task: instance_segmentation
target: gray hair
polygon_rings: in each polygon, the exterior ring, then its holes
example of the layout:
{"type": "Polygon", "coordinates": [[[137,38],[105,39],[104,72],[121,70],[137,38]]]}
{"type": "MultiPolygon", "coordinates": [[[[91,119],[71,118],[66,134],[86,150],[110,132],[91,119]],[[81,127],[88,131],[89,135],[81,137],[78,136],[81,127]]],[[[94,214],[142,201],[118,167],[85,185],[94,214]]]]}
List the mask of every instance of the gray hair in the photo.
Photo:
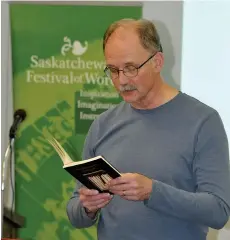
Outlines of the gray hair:
{"type": "Polygon", "coordinates": [[[152,52],[155,51],[163,52],[162,46],[161,44],[159,35],[155,26],[151,21],[144,19],[134,20],[136,19],[122,19],[120,20],[115,22],[110,25],[107,29],[104,35],[103,40],[103,52],[105,49],[105,47],[108,40],[113,33],[120,27],[135,27],[136,30],[140,40],[141,45],[147,50],[152,52]]]}

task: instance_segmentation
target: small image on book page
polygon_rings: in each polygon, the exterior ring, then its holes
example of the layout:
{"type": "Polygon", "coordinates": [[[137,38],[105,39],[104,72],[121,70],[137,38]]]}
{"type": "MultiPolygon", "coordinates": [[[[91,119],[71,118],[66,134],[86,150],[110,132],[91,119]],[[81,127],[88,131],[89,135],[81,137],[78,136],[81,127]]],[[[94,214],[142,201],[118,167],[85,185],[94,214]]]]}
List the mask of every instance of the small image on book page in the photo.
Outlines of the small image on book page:
{"type": "Polygon", "coordinates": [[[109,174],[108,174],[104,171],[102,170],[98,170],[100,171],[96,171],[89,174],[85,174],[85,176],[87,176],[90,181],[95,185],[102,191],[104,190],[108,190],[107,185],[107,184],[111,179],[112,181],[112,179],[109,174]]]}

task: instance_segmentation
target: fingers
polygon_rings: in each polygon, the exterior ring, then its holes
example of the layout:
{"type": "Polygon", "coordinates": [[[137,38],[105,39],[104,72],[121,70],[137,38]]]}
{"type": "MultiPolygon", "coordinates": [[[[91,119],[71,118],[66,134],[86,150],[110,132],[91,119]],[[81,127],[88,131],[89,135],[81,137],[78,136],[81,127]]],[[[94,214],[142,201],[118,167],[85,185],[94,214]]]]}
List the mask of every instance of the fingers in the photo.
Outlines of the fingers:
{"type": "Polygon", "coordinates": [[[112,199],[110,199],[97,205],[98,209],[105,207],[110,201],[112,199]]]}
{"type": "Polygon", "coordinates": [[[93,190],[85,188],[80,188],[79,191],[80,196],[79,198],[82,205],[82,206],[86,208],[90,211],[96,211],[101,208],[108,204],[112,197],[109,193],[100,193],[96,190],[93,190]]]}
{"type": "Polygon", "coordinates": [[[113,185],[110,187],[109,188],[110,191],[114,194],[122,196],[125,190],[126,191],[130,189],[134,189],[133,188],[132,184],[129,183],[127,184],[113,185]]]}
{"type": "Polygon", "coordinates": [[[138,196],[140,191],[139,190],[141,189],[132,188],[128,187],[124,187],[124,188],[120,190],[116,190],[110,191],[117,195],[121,196],[121,197],[126,199],[129,198],[133,198],[129,200],[133,200],[136,196],[138,196]]]}
{"type": "Polygon", "coordinates": [[[108,193],[100,193],[96,195],[88,195],[80,194],[80,201],[83,202],[96,202],[98,200],[107,200],[111,199],[111,195],[108,193]]]}
{"type": "Polygon", "coordinates": [[[112,193],[120,196],[125,199],[130,200],[142,200],[149,199],[152,189],[153,180],[143,175],[135,173],[127,173],[125,174],[124,174],[120,177],[110,181],[108,185],[109,185],[109,189],[112,193]]]}
{"type": "Polygon", "coordinates": [[[90,196],[98,195],[100,193],[96,190],[84,188],[80,188],[79,191],[80,194],[90,196]]]}
{"type": "Polygon", "coordinates": [[[110,202],[110,198],[109,200],[101,199],[94,202],[86,202],[82,203],[83,207],[87,208],[89,211],[97,210],[104,207],[105,206],[110,202]]]}
{"type": "Polygon", "coordinates": [[[124,195],[124,191],[130,190],[130,189],[134,190],[139,188],[138,183],[136,180],[136,174],[126,173],[128,174],[123,174],[121,177],[111,180],[108,185],[109,185],[109,190],[114,194],[122,196],[124,195]]]}
{"type": "Polygon", "coordinates": [[[126,184],[121,184],[111,185],[109,186],[109,190],[114,191],[120,191],[127,190],[132,187],[132,184],[128,183],[124,183],[126,184]]]}
{"type": "Polygon", "coordinates": [[[109,183],[109,186],[113,185],[124,184],[129,183],[132,179],[133,181],[134,175],[135,174],[127,173],[126,174],[122,174],[122,176],[111,180],[109,183]]]}

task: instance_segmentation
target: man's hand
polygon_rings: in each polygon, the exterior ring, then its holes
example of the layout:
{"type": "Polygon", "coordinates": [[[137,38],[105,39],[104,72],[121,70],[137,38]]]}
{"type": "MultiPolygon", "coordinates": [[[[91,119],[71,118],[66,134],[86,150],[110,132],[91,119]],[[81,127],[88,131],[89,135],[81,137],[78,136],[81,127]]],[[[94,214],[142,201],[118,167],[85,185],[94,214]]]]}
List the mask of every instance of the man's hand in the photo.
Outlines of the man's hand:
{"type": "Polygon", "coordinates": [[[129,200],[133,200],[137,201],[140,200],[145,200],[149,199],[152,189],[153,180],[143,175],[136,173],[125,173],[127,174],[122,174],[122,176],[112,180],[109,183],[109,190],[113,193],[119,195],[123,198],[129,200]]]}
{"type": "Polygon", "coordinates": [[[89,189],[82,187],[84,188],[80,188],[79,191],[80,196],[79,198],[82,205],[86,210],[87,214],[92,218],[95,216],[98,210],[106,206],[110,201],[112,197],[109,193],[100,193],[96,190],[93,190],[89,189]]]}

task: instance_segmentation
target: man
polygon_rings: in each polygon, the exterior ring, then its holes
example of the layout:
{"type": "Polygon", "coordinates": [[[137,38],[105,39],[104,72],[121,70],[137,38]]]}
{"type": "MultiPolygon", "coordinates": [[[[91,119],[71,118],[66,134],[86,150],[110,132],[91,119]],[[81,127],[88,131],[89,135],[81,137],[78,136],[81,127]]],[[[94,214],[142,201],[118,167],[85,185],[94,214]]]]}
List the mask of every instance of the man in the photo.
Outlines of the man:
{"type": "Polygon", "coordinates": [[[183,93],[165,83],[160,74],[164,63],[164,58],[159,37],[154,25],[146,20],[137,20],[123,19],[111,25],[105,33],[103,46],[106,63],[105,73],[111,78],[116,89],[125,101],[100,115],[91,126],[85,144],[83,158],[87,158],[102,155],[123,174],[118,178],[110,181],[108,187],[114,195],[104,194],[86,188],[78,183],[75,191],[67,206],[67,212],[71,223],[77,228],[83,228],[91,226],[98,220],[98,240],[202,240],[206,239],[208,227],[219,229],[223,227],[228,220],[230,211],[229,153],[227,137],[219,114],[214,109],[183,93]]]}

